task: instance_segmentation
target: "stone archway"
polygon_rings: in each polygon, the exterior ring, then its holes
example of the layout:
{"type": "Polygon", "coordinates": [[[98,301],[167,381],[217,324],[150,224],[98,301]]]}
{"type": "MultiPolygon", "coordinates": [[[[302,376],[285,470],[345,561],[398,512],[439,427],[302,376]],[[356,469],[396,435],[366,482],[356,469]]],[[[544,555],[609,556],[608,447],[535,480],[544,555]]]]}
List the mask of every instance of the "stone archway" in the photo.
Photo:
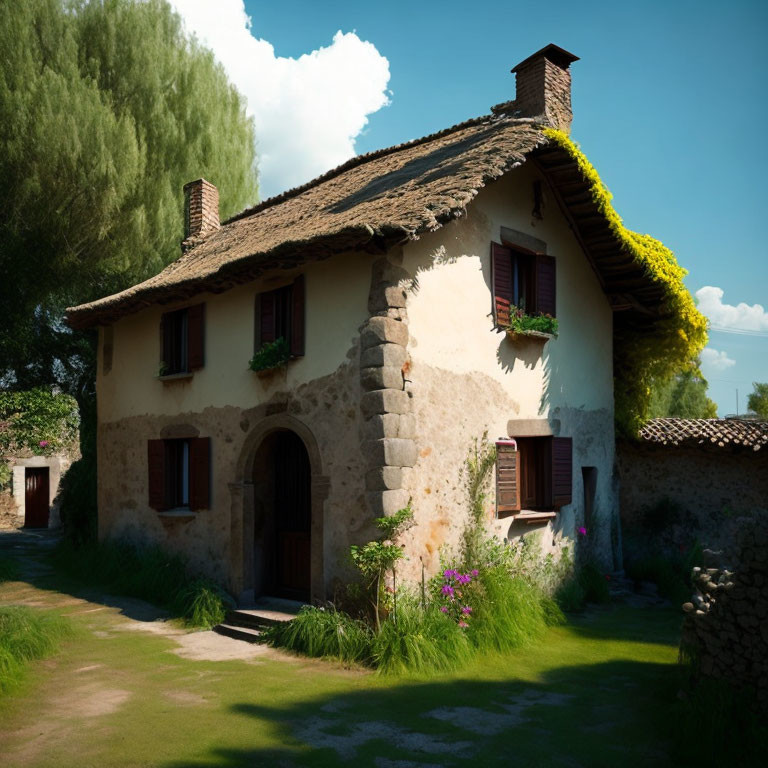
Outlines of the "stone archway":
{"type": "Polygon", "coordinates": [[[312,601],[325,600],[325,579],[323,558],[324,524],[324,503],[329,491],[329,478],[323,474],[320,452],[313,434],[303,422],[286,414],[277,414],[262,419],[246,437],[236,467],[236,481],[230,484],[231,502],[230,576],[233,589],[241,605],[250,604],[268,586],[263,578],[265,561],[257,562],[260,540],[265,548],[269,546],[270,516],[274,500],[270,496],[272,490],[267,483],[254,482],[254,475],[258,479],[269,455],[270,445],[277,433],[290,433],[301,441],[309,463],[309,506],[310,510],[309,545],[310,596],[312,601]]]}

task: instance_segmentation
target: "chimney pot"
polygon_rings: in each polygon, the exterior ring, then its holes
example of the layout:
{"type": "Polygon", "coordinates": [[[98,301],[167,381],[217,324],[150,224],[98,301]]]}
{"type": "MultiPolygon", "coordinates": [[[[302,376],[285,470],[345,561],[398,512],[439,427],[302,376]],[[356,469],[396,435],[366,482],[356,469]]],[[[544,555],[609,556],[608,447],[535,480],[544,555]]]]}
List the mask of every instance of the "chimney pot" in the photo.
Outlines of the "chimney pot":
{"type": "Polygon", "coordinates": [[[183,189],[185,197],[185,235],[182,245],[182,251],[188,250],[196,245],[213,232],[220,228],[219,211],[219,195],[216,186],[204,179],[200,178],[185,185],[183,189]]]}
{"type": "Polygon", "coordinates": [[[522,117],[531,117],[569,134],[572,120],[571,95],[571,75],[569,67],[578,57],[554,44],[549,44],[518,64],[511,71],[516,75],[516,96],[514,101],[495,107],[494,112],[502,112],[522,117]]]}

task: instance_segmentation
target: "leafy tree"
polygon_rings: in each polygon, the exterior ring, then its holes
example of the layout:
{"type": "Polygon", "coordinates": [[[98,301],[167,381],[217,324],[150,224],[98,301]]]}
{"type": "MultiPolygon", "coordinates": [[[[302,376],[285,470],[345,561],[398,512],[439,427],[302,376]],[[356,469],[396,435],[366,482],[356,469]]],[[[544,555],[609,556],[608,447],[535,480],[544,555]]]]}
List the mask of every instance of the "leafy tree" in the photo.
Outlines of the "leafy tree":
{"type": "Polygon", "coordinates": [[[717,405],[707,395],[708,383],[699,370],[698,363],[694,362],[682,372],[666,381],[656,381],[652,387],[650,413],[651,418],[667,417],[690,418],[717,418],[717,405]]]}
{"type": "Polygon", "coordinates": [[[749,411],[764,419],[768,419],[768,383],[753,382],[753,392],[748,395],[747,405],[749,411]]]}
{"type": "Polygon", "coordinates": [[[79,396],[91,388],[93,364],[92,338],[71,333],[61,322],[63,307],[111,293],[154,274],[179,255],[179,243],[183,236],[183,183],[203,175],[220,187],[221,215],[228,216],[256,199],[255,146],[252,121],[246,117],[243,101],[209,51],[185,37],[180,19],[164,0],[27,0],[0,3],[0,253],[0,305],[0,374],[4,385],[20,389],[55,383],[79,396]]]}

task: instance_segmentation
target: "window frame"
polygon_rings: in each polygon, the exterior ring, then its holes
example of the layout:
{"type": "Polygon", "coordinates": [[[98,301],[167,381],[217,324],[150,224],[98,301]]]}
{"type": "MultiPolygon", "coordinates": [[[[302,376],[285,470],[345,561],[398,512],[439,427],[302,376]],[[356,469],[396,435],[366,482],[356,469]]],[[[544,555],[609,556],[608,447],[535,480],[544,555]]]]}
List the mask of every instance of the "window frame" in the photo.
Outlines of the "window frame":
{"type": "Polygon", "coordinates": [[[185,511],[193,512],[210,507],[210,493],[211,445],[209,437],[180,437],[182,438],[151,439],[147,441],[148,453],[148,492],[149,506],[159,512],[178,511],[185,511]]]}
{"type": "Polygon", "coordinates": [[[302,273],[292,282],[271,290],[258,293],[255,298],[254,325],[254,354],[258,353],[266,344],[273,343],[283,337],[288,345],[291,359],[305,356],[306,314],[306,301],[305,278],[302,273]]]}
{"type": "Polygon", "coordinates": [[[200,303],[164,312],[161,317],[160,330],[160,369],[159,378],[189,375],[204,366],[205,330],[205,303],[200,303]]]}

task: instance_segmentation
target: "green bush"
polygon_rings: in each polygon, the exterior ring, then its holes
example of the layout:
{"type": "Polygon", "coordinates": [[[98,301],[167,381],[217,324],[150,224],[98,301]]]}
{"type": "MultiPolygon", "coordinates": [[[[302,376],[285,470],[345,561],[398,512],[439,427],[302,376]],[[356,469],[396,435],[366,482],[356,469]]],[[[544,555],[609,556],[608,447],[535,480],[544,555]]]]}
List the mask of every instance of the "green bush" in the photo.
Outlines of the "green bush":
{"type": "Polygon", "coordinates": [[[563,611],[570,612],[574,612],[582,610],[586,603],[586,596],[584,588],[580,580],[576,574],[573,574],[561,583],[556,590],[555,595],[555,599],[558,605],[563,611]]]}
{"type": "Polygon", "coordinates": [[[409,596],[398,600],[396,616],[391,615],[382,625],[381,631],[373,637],[372,657],[374,666],[382,673],[393,674],[408,672],[419,674],[428,674],[433,672],[455,670],[468,662],[474,652],[466,632],[440,612],[435,604],[427,605],[425,609],[409,596]]]}
{"type": "Polygon", "coordinates": [[[60,641],[72,634],[72,628],[67,620],[53,613],[39,611],[23,606],[0,606],[0,694],[6,694],[18,685],[29,662],[49,656],[56,650],[60,641]]]}
{"type": "Polygon", "coordinates": [[[263,635],[268,644],[281,647],[313,657],[326,657],[339,659],[348,663],[366,663],[370,661],[372,632],[364,622],[353,619],[346,614],[331,607],[323,608],[312,606],[304,606],[296,617],[290,622],[270,627],[263,635]]]}
{"type": "Polygon", "coordinates": [[[0,583],[7,581],[11,581],[16,579],[18,575],[18,567],[16,561],[6,557],[0,556],[0,583]]]}
{"type": "Polygon", "coordinates": [[[281,337],[272,342],[265,343],[249,362],[249,368],[255,372],[269,370],[284,365],[291,357],[290,348],[285,338],[281,337]]]}
{"type": "Polygon", "coordinates": [[[208,628],[222,620],[233,601],[215,582],[203,577],[189,578],[187,565],[183,559],[156,546],[138,547],[125,542],[113,541],[76,545],[66,539],[53,553],[52,560],[58,568],[85,583],[97,585],[116,593],[145,600],[168,608],[172,614],[181,618],[190,626],[208,628]]]}
{"type": "Polygon", "coordinates": [[[606,603],[610,601],[610,596],[609,583],[600,569],[593,562],[588,562],[579,569],[578,576],[579,582],[584,592],[585,601],[597,603],[606,603]]]}
{"type": "Polygon", "coordinates": [[[562,619],[562,615],[549,599],[543,597],[540,591],[521,577],[512,576],[502,568],[496,567],[481,571],[479,577],[481,588],[479,597],[474,607],[468,632],[472,645],[481,650],[508,651],[517,648],[542,635],[549,624],[562,619]]]}
{"type": "Polygon", "coordinates": [[[690,599],[693,589],[690,577],[693,566],[701,560],[702,552],[700,545],[694,544],[685,555],[681,554],[674,556],[658,552],[634,559],[628,559],[625,565],[626,574],[636,582],[648,581],[656,584],[660,595],[676,603],[683,603],[690,599]]]}

